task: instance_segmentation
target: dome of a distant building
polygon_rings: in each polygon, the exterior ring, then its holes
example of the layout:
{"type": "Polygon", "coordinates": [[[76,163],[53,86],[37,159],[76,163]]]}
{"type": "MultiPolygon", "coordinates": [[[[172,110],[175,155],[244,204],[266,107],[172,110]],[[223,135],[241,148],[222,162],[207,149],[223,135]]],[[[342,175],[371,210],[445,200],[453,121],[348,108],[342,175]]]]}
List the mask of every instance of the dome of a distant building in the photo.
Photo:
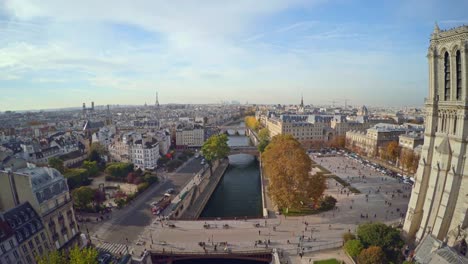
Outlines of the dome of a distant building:
{"type": "Polygon", "coordinates": [[[363,105],[360,110],[359,110],[357,114],[360,116],[368,116],[368,110],[366,106],[364,105],[363,105]]]}

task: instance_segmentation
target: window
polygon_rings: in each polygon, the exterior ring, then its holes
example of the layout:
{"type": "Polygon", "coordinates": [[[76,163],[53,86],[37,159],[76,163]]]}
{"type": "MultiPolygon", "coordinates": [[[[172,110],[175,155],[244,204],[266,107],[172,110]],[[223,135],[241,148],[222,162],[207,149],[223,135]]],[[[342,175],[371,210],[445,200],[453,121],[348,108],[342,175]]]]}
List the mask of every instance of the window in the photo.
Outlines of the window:
{"type": "Polygon", "coordinates": [[[28,263],[32,263],[32,260],[29,254],[28,256],[27,254],[26,259],[28,263]]]}
{"type": "Polygon", "coordinates": [[[455,115],[454,120],[453,134],[456,135],[457,127],[457,118],[455,115]]]}
{"type": "Polygon", "coordinates": [[[31,239],[28,243],[29,246],[32,251],[34,248],[34,246],[32,241],[31,239]]]}
{"type": "Polygon", "coordinates": [[[450,56],[448,52],[445,52],[444,61],[444,70],[445,76],[444,81],[445,79],[444,94],[444,98],[446,101],[450,99],[450,59],[449,55],[450,56]]]}
{"type": "Polygon", "coordinates": [[[19,255],[17,251],[15,250],[14,249],[13,254],[17,260],[19,257],[19,255]]]}
{"type": "Polygon", "coordinates": [[[5,246],[2,244],[1,246],[0,244],[0,248],[3,254],[7,253],[6,252],[5,246]]]}
{"type": "Polygon", "coordinates": [[[40,245],[40,241],[38,236],[35,236],[35,241],[37,245],[40,245]]]}
{"type": "Polygon", "coordinates": [[[9,240],[10,247],[13,248],[14,248],[14,244],[13,240],[9,240]]]}
{"type": "Polygon", "coordinates": [[[460,51],[457,51],[456,54],[456,98],[457,100],[461,100],[462,94],[462,82],[461,63],[461,56],[460,51]]]}
{"type": "Polygon", "coordinates": [[[38,250],[41,255],[43,254],[43,250],[42,246],[40,246],[39,245],[38,250]]]}
{"type": "Polygon", "coordinates": [[[46,237],[43,231],[40,235],[43,241],[46,241],[46,237]]]}
{"type": "Polygon", "coordinates": [[[25,254],[29,253],[28,252],[28,250],[26,246],[27,245],[22,245],[22,249],[25,254]]]}

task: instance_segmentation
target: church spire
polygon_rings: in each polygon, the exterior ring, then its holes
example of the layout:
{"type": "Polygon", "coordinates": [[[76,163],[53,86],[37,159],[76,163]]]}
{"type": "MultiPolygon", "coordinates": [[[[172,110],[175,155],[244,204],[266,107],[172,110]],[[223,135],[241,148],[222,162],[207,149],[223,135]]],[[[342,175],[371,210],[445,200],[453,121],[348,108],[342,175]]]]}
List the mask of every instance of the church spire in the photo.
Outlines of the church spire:
{"type": "Polygon", "coordinates": [[[158,96],[158,92],[156,92],[156,98],[155,105],[156,109],[159,109],[160,105],[159,104],[158,96]]]}
{"type": "Polygon", "coordinates": [[[304,108],[302,107],[304,107],[303,98],[303,94],[301,94],[301,102],[300,107],[304,108]]]}

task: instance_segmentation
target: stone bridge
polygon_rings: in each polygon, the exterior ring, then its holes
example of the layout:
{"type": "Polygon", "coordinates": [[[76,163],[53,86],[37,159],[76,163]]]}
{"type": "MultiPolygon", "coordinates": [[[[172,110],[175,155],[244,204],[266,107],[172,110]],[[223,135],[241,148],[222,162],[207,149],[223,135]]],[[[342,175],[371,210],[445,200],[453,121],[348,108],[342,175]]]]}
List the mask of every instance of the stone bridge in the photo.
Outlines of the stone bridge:
{"type": "Polygon", "coordinates": [[[259,156],[259,152],[256,146],[231,146],[230,149],[229,155],[243,154],[247,154],[255,156],[259,156]]]}

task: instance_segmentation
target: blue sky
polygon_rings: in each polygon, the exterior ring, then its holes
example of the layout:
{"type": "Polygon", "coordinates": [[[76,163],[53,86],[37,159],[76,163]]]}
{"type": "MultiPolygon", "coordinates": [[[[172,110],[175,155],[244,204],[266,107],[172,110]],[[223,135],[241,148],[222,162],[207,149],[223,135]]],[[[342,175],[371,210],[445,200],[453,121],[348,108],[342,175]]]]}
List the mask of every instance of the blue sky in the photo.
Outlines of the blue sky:
{"type": "Polygon", "coordinates": [[[444,29],[468,23],[468,0],[395,0],[389,1],[325,0],[241,0],[231,1],[207,0],[203,1],[117,0],[0,0],[0,111],[9,110],[38,109],[79,106],[84,102],[95,101],[97,105],[114,104],[153,104],[156,90],[162,103],[215,103],[226,100],[248,101],[252,103],[298,103],[303,92],[305,103],[319,104],[337,101],[344,104],[344,98],[357,105],[421,106],[428,89],[426,52],[435,20],[444,29]]]}

